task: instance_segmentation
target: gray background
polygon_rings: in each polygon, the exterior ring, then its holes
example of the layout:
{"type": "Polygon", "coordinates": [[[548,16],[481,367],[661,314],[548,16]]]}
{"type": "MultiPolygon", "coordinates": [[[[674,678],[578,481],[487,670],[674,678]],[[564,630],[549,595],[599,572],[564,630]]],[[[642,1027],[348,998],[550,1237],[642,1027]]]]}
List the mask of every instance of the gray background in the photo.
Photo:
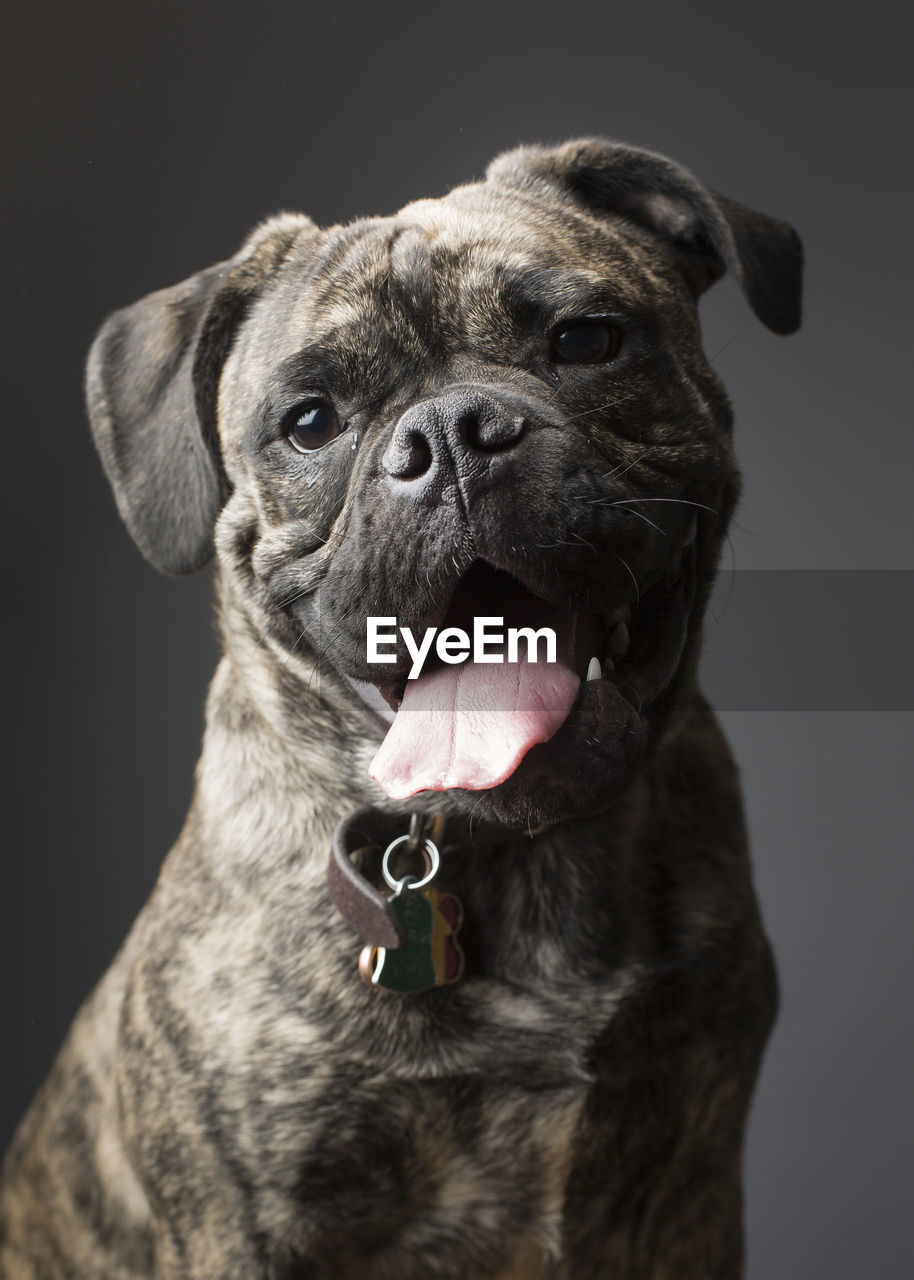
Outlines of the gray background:
{"type": "MultiPolygon", "coordinates": [[[[679,3],[463,4],[157,4],[148,8],[92,3],[13,7],[0,79],[7,227],[3,242],[5,477],[9,751],[6,769],[13,823],[0,881],[1,1146],[39,1083],[75,1009],[124,936],[182,822],[199,742],[205,686],[215,659],[207,576],[170,583],[145,566],[121,529],[90,444],[80,402],[81,360],[104,312],[229,254],[256,220],[282,207],[307,210],[320,222],[385,211],[478,174],[495,151],[518,142],[601,132],[670,153],[724,193],[794,222],[808,246],[805,330],[787,341],[761,330],[727,281],[704,302],[706,345],[733,393],[747,486],[727,568],[788,571],[895,571],[893,632],[910,621],[912,553],[908,240],[912,191],[905,126],[911,37],[897,5],[679,3]]],[[[785,999],[754,1108],[748,1154],[749,1277],[902,1278],[910,1273],[912,1031],[910,1021],[910,714],[854,696],[858,674],[876,661],[860,628],[831,694],[804,701],[802,686],[767,704],[730,695],[723,718],[743,768],[760,894],[779,960],[785,999]]],[[[791,636],[816,624],[786,608],[777,628],[739,630],[737,659],[747,671],[790,666],[791,636]]],[[[820,652],[843,643],[842,617],[859,618],[867,592],[851,590],[819,634],[820,652]]],[[[889,688],[905,672],[897,643],[889,688]]]]}

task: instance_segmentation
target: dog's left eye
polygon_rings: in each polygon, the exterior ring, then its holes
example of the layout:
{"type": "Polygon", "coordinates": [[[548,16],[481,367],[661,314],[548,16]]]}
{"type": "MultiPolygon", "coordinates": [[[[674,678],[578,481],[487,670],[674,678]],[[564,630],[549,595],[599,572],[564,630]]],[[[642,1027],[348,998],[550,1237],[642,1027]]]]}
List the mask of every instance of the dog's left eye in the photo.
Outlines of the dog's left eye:
{"type": "Polygon", "coordinates": [[[290,443],[300,452],[307,453],[320,448],[336,439],[343,430],[343,424],[335,409],[325,402],[313,401],[299,406],[288,415],[286,429],[290,443]]]}
{"type": "Polygon", "coordinates": [[[575,364],[580,363],[602,363],[611,360],[618,352],[622,337],[620,327],[604,321],[590,320],[567,325],[558,329],[552,336],[551,347],[552,359],[559,363],[575,364]]]}

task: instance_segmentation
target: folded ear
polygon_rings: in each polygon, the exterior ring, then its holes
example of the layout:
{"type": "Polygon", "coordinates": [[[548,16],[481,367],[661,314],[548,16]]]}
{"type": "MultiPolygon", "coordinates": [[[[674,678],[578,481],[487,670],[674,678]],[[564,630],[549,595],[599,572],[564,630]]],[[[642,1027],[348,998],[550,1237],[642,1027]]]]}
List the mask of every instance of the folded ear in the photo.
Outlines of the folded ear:
{"type": "Polygon", "coordinates": [[[93,435],[121,515],[143,555],[161,571],[184,575],[203,567],[212,556],[214,523],[229,490],[222,466],[217,429],[217,400],[219,377],[237,331],[250,306],[301,234],[316,235],[314,223],[302,215],[281,215],[258,227],[236,256],[110,315],[95,340],[89,354],[86,382],[87,404],[93,435]]]}
{"type": "Polygon", "coordinates": [[[659,154],[600,139],[581,139],[556,148],[522,147],[495,158],[486,174],[490,181],[523,189],[543,189],[544,185],[594,212],[622,216],[656,236],[675,252],[681,269],[696,297],[728,269],[735,274],[753,311],[769,329],[783,335],[799,328],[803,246],[790,225],[756,212],[708,190],[687,170],[659,154]]]}

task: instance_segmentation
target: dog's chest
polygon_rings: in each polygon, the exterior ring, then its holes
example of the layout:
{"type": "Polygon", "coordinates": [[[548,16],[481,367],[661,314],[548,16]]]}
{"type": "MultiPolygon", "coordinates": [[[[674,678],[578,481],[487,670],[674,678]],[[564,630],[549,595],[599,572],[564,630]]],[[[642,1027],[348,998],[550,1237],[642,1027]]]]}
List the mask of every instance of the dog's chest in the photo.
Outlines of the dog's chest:
{"type": "MultiPolygon", "coordinates": [[[[288,1240],[294,1254],[337,1275],[417,1277],[438,1274],[444,1257],[451,1261],[455,1275],[490,1274],[495,1259],[508,1275],[520,1255],[531,1259],[561,1254],[563,1197],[575,1150],[578,1122],[593,1077],[587,1066],[588,1049],[598,1029],[610,1016],[617,994],[593,989],[575,1002],[574,1026],[567,1017],[569,991],[562,994],[511,991],[500,984],[471,981],[452,1010],[444,1000],[433,1016],[419,1018],[396,997],[380,996],[368,1027],[363,1022],[359,1043],[332,1052],[333,1067],[311,1099],[309,1140],[299,1150],[294,1185],[287,1188],[288,1240]]],[[[539,1276],[532,1261],[525,1264],[524,1276],[539,1276]]]]}
{"type": "MultiPolygon", "coordinates": [[[[625,968],[609,963],[583,973],[581,928],[594,921],[570,895],[571,878],[548,876],[554,893],[545,896],[529,868],[521,892],[494,892],[491,873],[475,896],[469,879],[453,884],[468,908],[467,975],[455,985],[410,996],[369,989],[358,977],[359,938],[332,907],[317,879],[308,886],[308,909],[278,911],[272,903],[226,903],[223,912],[195,913],[175,946],[174,915],[162,912],[155,984],[164,982],[163,1019],[171,1009],[194,1009],[195,1064],[187,1101],[225,1145],[249,1205],[252,1231],[269,1241],[270,1252],[293,1276],[411,1280],[437,1275],[510,1275],[518,1257],[560,1254],[564,1193],[576,1151],[579,1120],[594,1080],[593,1047],[633,985],[625,968]]],[[[164,1078],[159,1106],[174,1107],[173,1081],[164,1078]]]]}
{"type": "Polygon", "coordinates": [[[561,1252],[563,1196],[574,1157],[580,1115],[594,1078],[589,1054],[626,991],[623,981],[530,981],[529,970],[515,980],[469,977],[453,987],[410,997],[366,989],[356,971],[357,947],[346,929],[344,952],[333,946],[312,967],[313,984],[308,999],[279,1008],[258,981],[252,981],[243,1020],[248,1049],[232,1053],[233,1061],[257,1062],[257,1071],[221,1076],[220,1123],[250,1181],[253,1215],[277,1248],[308,1276],[369,1277],[493,1274],[493,1259],[506,1275],[524,1249],[537,1257],[561,1252]],[[454,1264],[454,1271],[441,1271],[443,1258],[454,1264]]]}

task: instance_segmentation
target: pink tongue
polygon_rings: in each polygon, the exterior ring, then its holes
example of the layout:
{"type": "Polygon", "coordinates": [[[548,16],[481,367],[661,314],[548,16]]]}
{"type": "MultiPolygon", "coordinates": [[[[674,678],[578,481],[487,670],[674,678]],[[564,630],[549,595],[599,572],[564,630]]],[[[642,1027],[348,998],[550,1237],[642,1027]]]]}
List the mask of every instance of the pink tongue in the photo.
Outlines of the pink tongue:
{"type": "Polygon", "coordinates": [[[577,696],[580,680],[565,663],[528,662],[524,659],[515,663],[487,664],[465,663],[440,667],[407,683],[401,706],[370,768],[370,774],[391,798],[402,799],[426,789],[440,791],[455,788],[482,790],[496,786],[511,775],[532,746],[549,740],[565,721],[577,696]]]}

